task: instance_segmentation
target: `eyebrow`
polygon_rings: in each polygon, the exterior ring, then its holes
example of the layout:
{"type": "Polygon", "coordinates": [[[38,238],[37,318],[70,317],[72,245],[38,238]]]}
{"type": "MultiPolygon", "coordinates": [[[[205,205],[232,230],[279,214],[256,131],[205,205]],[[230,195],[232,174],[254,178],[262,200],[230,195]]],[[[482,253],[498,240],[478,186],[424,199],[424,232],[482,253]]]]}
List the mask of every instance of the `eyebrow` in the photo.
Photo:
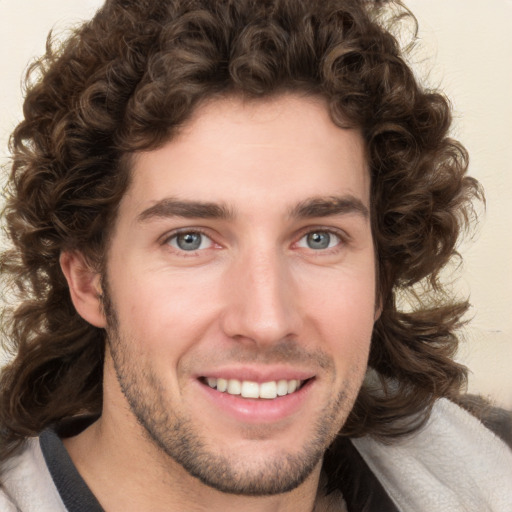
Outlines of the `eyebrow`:
{"type": "Polygon", "coordinates": [[[158,202],[141,212],[137,217],[138,222],[144,222],[156,218],[178,217],[187,218],[222,219],[229,219],[233,218],[233,212],[226,206],[221,204],[206,202],[179,200],[172,198],[166,198],[158,202]]]}
{"type": "MultiPolygon", "coordinates": [[[[206,219],[217,219],[228,220],[234,218],[234,213],[229,207],[223,204],[207,202],[180,200],[172,198],[166,198],[157,202],[137,215],[137,222],[145,222],[157,218],[179,217],[193,219],[199,218],[206,219]]],[[[350,195],[341,197],[335,196],[310,198],[299,203],[290,210],[290,217],[295,218],[312,218],[354,213],[362,215],[365,219],[369,217],[369,209],[357,198],[350,195]]]]}
{"type": "Polygon", "coordinates": [[[297,204],[290,212],[291,217],[302,218],[308,218],[323,217],[346,214],[358,214],[367,219],[369,218],[369,209],[365,206],[361,200],[351,195],[341,197],[335,196],[311,198],[297,204]]]}

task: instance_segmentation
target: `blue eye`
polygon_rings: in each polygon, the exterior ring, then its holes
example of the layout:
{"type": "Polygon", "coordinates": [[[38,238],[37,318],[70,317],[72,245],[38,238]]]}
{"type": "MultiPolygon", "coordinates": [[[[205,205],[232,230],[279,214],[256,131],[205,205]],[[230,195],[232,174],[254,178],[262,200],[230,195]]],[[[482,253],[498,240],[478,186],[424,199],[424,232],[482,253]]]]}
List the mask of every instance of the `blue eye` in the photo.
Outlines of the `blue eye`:
{"type": "Polygon", "coordinates": [[[341,240],[339,236],[331,232],[319,230],[308,233],[299,240],[298,245],[300,247],[308,248],[314,250],[323,250],[328,249],[334,247],[339,244],[341,240]]]}
{"type": "Polygon", "coordinates": [[[171,237],[168,242],[171,246],[182,251],[194,251],[199,250],[206,249],[212,246],[212,240],[208,237],[202,233],[198,232],[194,232],[185,232],[179,233],[171,237]]]}

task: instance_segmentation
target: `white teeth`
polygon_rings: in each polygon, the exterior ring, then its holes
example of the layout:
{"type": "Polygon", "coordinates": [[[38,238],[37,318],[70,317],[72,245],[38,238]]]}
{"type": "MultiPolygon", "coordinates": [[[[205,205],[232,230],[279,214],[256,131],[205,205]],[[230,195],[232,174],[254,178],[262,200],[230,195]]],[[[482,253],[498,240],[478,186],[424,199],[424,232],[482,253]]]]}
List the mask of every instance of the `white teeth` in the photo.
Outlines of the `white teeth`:
{"type": "Polygon", "coordinates": [[[259,398],[259,385],[255,382],[247,381],[243,381],[241,387],[241,395],[246,398],[259,398]]]}
{"type": "Polygon", "coordinates": [[[228,382],[228,386],[227,391],[228,393],[233,395],[237,395],[241,394],[241,381],[234,379],[229,379],[228,382]]]}
{"type": "Polygon", "coordinates": [[[283,396],[287,394],[288,394],[288,381],[284,380],[279,380],[277,383],[277,395],[279,396],[283,396]]]}
{"type": "Polygon", "coordinates": [[[288,394],[290,394],[297,390],[298,382],[297,380],[290,380],[288,383],[288,394]]]}
{"type": "Polygon", "coordinates": [[[274,381],[269,381],[271,382],[266,382],[261,384],[259,387],[260,388],[259,392],[259,396],[262,398],[269,399],[273,399],[277,397],[277,383],[274,381]]]}
{"type": "Polygon", "coordinates": [[[245,398],[253,398],[274,399],[279,396],[284,396],[292,393],[300,389],[302,382],[295,379],[287,380],[283,379],[276,381],[269,381],[260,384],[252,381],[242,381],[235,379],[212,378],[210,377],[206,379],[208,386],[221,392],[226,392],[233,395],[240,395],[245,398]]]}

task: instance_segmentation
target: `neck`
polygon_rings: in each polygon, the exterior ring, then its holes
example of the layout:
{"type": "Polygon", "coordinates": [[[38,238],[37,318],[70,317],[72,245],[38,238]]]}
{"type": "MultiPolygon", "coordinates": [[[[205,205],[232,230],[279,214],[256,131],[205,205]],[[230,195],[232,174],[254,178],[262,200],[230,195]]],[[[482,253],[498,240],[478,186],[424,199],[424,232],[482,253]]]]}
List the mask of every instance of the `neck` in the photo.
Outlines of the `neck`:
{"type": "Polygon", "coordinates": [[[144,510],[173,512],[177,511],[212,512],[234,510],[242,512],[310,512],[314,509],[320,476],[320,463],[303,483],[292,491],[272,496],[246,496],[223,493],[204,484],[189,474],[150,440],[138,423],[127,428],[132,422],[127,418],[120,424],[103,417],[77,436],[63,441],[76,467],[106,512],[123,512],[144,510]]]}

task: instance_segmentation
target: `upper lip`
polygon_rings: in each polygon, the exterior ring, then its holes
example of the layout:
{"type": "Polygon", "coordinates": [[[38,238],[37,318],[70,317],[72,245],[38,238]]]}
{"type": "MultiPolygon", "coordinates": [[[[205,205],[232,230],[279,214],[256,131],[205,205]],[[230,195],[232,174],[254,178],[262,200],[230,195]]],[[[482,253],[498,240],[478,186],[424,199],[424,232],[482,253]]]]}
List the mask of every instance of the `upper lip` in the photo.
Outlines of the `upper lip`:
{"type": "Polygon", "coordinates": [[[265,367],[238,366],[232,367],[219,368],[206,371],[197,375],[197,378],[213,378],[234,379],[242,381],[248,381],[260,383],[272,381],[287,380],[296,380],[305,381],[315,376],[314,372],[309,370],[299,369],[284,366],[280,367],[275,366],[265,367]]]}

